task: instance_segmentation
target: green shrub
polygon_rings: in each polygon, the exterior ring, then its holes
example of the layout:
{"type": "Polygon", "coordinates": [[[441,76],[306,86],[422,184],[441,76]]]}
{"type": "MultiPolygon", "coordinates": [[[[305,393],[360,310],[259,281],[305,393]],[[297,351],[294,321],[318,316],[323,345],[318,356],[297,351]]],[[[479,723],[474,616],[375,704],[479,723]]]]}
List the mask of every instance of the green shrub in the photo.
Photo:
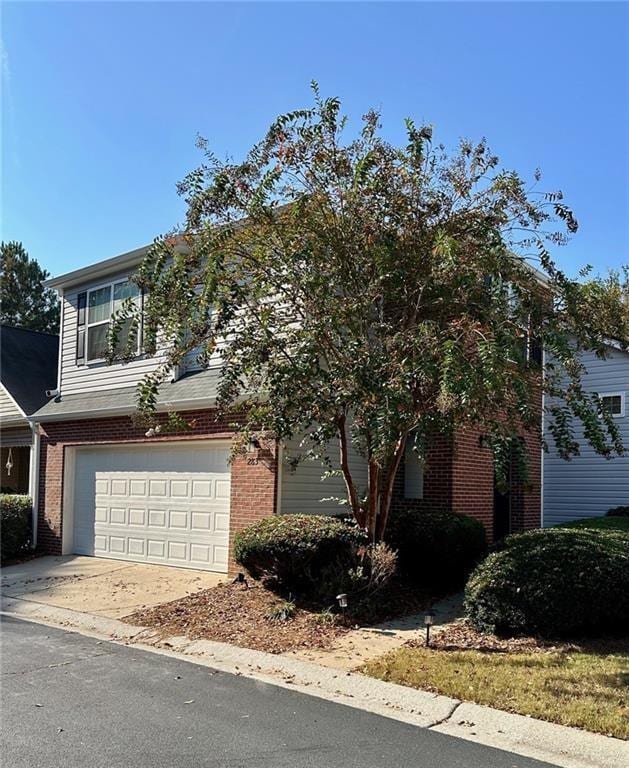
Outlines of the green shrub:
{"type": "Polygon", "coordinates": [[[3,561],[9,559],[17,557],[27,551],[31,542],[31,523],[32,505],[29,496],[6,494],[0,494],[0,501],[0,556],[3,561]]]}
{"type": "Polygon", "coordinates": [[[619,530],[629,532],[629,517],[615,516],[609,517],[596,517],[577,520],[562,524],[555,527],[566,528],[574,528],[604,530],[619,530]]]}
{"type": "Polygon", "coordinates": [[[607,513],[606,512],[607,516],[625,517],[629,517],[629,505],[619,506],[609,509],[607,513]]]}
{"type": "Polygon", "coordinates": [[[419,511],[413,509],[392,513],[385,538],[398,553],[399,569],[403,576],[417,585],[443,587],[448,589],[461,587],[469,573],[487,551],[485,528],[481,522],[473,518],[443,510],[419,511]]]}
{"type": "Polygon", "coordinates": [[[358,548],[367,543],[365,535],[355,527],[336,518],[328,516],[300,515],[287,514],[267,517],[249,526],[236,535],[234,545],[234,559],[255,578],[264,580],[271,586],[276,586],[284,590],[291,590],[302,595],[325,595],[334,598],[332,592],[340,586],[356,563],[358,548]]]}
{"type": "Polygon", "coordinates": [[[486,632],[515,635],[534,634],[551,637],[624,631],[629,625],[629,535],[620,531],[576,528],[550,528],[509,536],[502,549],[489,555],[475,570],[468,581],[465,593],[466,614],[477,629],[486,632]]]}

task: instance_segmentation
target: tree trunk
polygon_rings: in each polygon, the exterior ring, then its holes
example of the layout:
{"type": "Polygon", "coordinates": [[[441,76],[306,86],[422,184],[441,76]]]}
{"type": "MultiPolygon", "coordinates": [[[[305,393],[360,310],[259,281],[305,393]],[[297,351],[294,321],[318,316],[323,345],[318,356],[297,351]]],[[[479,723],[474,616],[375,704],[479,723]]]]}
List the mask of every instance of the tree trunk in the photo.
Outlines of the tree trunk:
{"type": "Polygon", "coordinates": [[[346,429],[346,417],[343,415],[337,418],[337,426],[339,437],[339,442],[340,464],[348,495],[348,498],[353,515],[357,523],[361,528],[365,527],[366,521],[365,511],[361,506],[349,466],[348,455],[348,441],[346,429]]]}
{"type": "Polygon", "coordinates": [[[380,466],[370,457],[368,464],[368,493],[367,516],[367,531],[370,541],[375,543],[377,539],[377,523],[379,515],[381,498],[380,479],[380,466]]]}
{"type": "Polygon", "coordinates": [[[377,520],[375,535],[376,540],[380,541],[383,539],[387,524],[392,498],[394,483],[400,465],[401,459],[404,454],[407,440],[407,435],[405,432],[397,441],[392,460],[389,466],[384,486],[381,490],[380,511],[377,520]]]}

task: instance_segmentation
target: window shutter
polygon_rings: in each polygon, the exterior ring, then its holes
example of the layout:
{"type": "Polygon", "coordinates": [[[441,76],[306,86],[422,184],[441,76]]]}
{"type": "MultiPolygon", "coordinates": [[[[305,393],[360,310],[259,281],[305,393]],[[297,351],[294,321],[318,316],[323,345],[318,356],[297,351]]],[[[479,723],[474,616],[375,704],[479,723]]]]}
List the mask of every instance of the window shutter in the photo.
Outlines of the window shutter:
{"type": "Polygon", "coordinates": [[[76,348],[76,364],[81,365],[85,363],[85,344],[87,304],[87,292],[81,292],[77,298],[77,325],[76,348]]]}

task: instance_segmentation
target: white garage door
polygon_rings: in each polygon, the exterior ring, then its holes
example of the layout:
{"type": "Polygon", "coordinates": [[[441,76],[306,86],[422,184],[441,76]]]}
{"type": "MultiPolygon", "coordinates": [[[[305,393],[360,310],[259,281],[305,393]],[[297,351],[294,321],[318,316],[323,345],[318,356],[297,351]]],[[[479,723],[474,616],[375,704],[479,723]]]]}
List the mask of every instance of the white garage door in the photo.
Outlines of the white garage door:
{"type": "Polygon", "coordinates": [[[73,551],[81,554],[226,572],[228,564],[230,489],[229,446],[223,442],[201,444],[174,444],[159,446],[125,446],[77,449],[75,459],[73,551]]]}

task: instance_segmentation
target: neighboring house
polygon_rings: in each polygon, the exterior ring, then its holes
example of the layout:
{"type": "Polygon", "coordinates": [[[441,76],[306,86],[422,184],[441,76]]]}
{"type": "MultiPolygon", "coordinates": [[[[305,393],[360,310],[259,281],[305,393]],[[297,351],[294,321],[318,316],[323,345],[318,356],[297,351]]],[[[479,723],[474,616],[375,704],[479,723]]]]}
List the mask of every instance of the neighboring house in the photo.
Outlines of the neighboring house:
{"type": "Polygon", "coordinates": [[[546,434],[550,449],[543,459],[543,526],[550,526],[581,518],[605,515],[610,508],[629,504],[629,353],[610,345],[609,356],[605,359],[600,359],[593,353],[586,353],[581,357],[587,371],[582,380],[584,389],[589,392],[597,392],[617,422],[626,451],[624,456],[607,459],[596,453],[584,437],[581,429],[578,434],[581,454],[568,461],[561,459],[554,449],[551,436],[546,434]]]}
{"type": "MultiPolygon", "coordinates": [[[[144,355],[140,345],[135,360],[108,365],[104,359],[107,325],[120,300],[135,293],[129,280],[147,251],[145,247],[47,281],[61,295],[61,346],[58,394],[32,416],[41,434],[41,474],[39,504],[39,544],[51,552],[75,553],[221,571],[236,568],[230,557],[232,534],[255,520],[274,513],[340,513],[347,509],[329,498],[346,496],[343,478],[333,476],[321,481],[322,466],[311,461],[292,469],[289,459],[299,453],[299,440],[286,445],[250,446],[251,451],[229,461],[234,418],[218,419],[214,407],[220,371],[218,358],[209,369],[201,371],[193,355],[159,391],[157,411],[183,411],[193,427],[176,435],[147,432],[130,418],[135,409],[136,387],[144,375],[158,367],[161,358],[144,355]]],[[[495,513],[501,532],[537,526],[540,520],[540,441],[530,438],[531,486],[514,492],[495,509],[492,453],[477,433],[465,433],[452,440],[442,439],[433,446],[424,470],[410,451],[399,474],[394,505],[399,506],[441,506],[474,515],[485,523],[489,539],[493,538],[495,513]]],[[[359,484],[365,484],[366,466],[361,456],[350,456],[359,484]]],[[[331,445],[331,459],[338,454],[331,445]]]]}
{"type": "Polygon", "coordinates": [[[34,438],[28,417],[48,401],[46,391],[56,388],[58,361],[58,336],[4,325],[0,325],[0,486],[3,493],[36,495],[37,463],[37,434],[34,438]]]}

